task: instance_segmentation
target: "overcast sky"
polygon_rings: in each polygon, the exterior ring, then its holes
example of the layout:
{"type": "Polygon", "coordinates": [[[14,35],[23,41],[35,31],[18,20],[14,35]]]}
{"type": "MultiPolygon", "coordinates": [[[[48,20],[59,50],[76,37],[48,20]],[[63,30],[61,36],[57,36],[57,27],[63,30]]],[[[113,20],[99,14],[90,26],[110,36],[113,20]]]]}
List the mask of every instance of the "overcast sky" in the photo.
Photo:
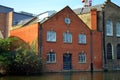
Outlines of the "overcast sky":
{"type": "MultiPolygon", "coordinates": [[[[68,5],[69,7],[73,9],[81,7],[83,7],[83,2],[82,4],[81,0],[0,0],[0,5],[6,6],[9,7],[14,8],[14,11],[17,12],[22,11],[29,12],[34,14],[38,14],[46,11],[53,10],[58,11],[62,9],[63,8],[68,5]]],[[[106,0],[92,0],[92,5],[95,5],[104,3],[106,0]]],[[[120,0],[111,0],[111,1],[120,6],[120,0]]]]}

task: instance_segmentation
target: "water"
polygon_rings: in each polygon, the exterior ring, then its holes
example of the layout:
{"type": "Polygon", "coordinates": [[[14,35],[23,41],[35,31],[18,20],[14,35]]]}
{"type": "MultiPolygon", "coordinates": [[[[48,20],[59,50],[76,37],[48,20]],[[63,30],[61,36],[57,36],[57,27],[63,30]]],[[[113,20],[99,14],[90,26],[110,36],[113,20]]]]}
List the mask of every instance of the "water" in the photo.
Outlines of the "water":
{"type": "Polygon", "coordinates": [[[100,72],[95,72],[92,74],[88,72],[82,72],[78,73],[52,73],[36,76],[11,76],[1,77],[0,80],[120,80],[120,72],[104,72],[106,73],[100,72]]]}

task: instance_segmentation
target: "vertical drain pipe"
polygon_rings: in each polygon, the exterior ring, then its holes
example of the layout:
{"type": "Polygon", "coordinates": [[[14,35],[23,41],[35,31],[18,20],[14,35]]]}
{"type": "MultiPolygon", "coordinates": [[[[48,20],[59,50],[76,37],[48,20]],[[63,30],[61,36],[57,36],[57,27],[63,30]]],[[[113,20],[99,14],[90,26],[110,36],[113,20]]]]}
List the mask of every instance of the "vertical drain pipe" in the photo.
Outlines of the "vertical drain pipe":
{"type": "Polygon", "coordinates": [[[102,30],[103,29],[102,34],[103,42],[102,40],[103,48],[103,67],[105,67],[106,62],[106,58],[105,45],[105,17],[104,6],[102,9],[102,28],[103,26],[102,30]]]}
{"type": "Polygon", "coordinates": [[[42,25],[40,23],[39,30],[39,35],[38,36],[39,40],[38,38],[39,46],[38,44],[39,48],[39,55],[41,58],[42,60],[42,25]]]}
{"type": "Polygon", "coordinates": [[[91,60],[90,65],[90,70],[92,74],[93,72],[93,47],[92,43],[93,45],[92,38],[92,29],[90,32],[90,56],[91,60]]]}

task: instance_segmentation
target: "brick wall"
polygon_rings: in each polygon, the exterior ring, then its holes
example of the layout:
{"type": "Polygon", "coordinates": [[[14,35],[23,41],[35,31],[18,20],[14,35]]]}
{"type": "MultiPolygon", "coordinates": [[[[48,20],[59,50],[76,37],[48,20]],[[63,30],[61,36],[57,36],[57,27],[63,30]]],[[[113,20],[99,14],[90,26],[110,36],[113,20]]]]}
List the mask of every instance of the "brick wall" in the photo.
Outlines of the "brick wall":
{"type": "Polygon", "coordinates": [[[0,13],[0,29],[3,35],[3,37],[5,37],[6,25],[7,27],[6,22],[6,14],[4,13],[0,13]]]}
{"type": "MultiPolygon", "coordinates": [[[[42,24],[42,57],[46,64],[45,66],[45,70],[48,71],[62,71],[63,69],[63,55],[68,52],[72,55],[72,69],[75,70],[83,70],[87,71],[90,70],[91,57],[90,56],[91,49],[90,42],[90,29],[85,25],[87,24],[84,24],[82,20],[80,20],[76,14],[68,7],[66,7],[48,20],[42,24]],[[52,30],[51,29],[55,31],[56,32],[57,38],[56,42],[47,42],[46,35],[48,34],[46,34],[48,30],[52,30]],[[50,64],[48,64],[46,63],[47,53],[51,51],[52,49],[56,54],[56,63],[50,64]],[[69,31],[72,35],[72,43],[70,43],[68,44],[63,42],[63,33],[67,31],[69,31]],[[85,44],[79,44],[78,41],[78,35],[82,33],[85,34],[86,34],[87,38],[87,43],[85,44]],[[85,52],[86,54],[86,63],[82,64],[81,65],[78,61],[79,52],[80,54],[81,52],[85,52]],[[68,25],[65,24],[64,20],[67,16],[68,17],[71,19],[71,23],[68,25]]],[[[97,44],[97,43],[101,43],[101,38],[102,37],[99,37],[100,40],[96,41],[96,37],[100,36],[101,36],[99,32],[98,33],[96,32],[97,34],[94,36],[92,37],[95,39],[93,39],[95,43],[91,46],[96,46],[98,47],[93,47],[93,50],[101,50],[101,44],[97,44]]],[[[100,58],[99,60],[97,55],[101,55],[102,54],[101,51],[96,53],[98,54],[96,55],[95,56],[97,56],[97,57],[97,61],[95,61],[95,68],[97,69],[101,68],[101,65],[100,66],[98,65],[102,63],[100,58]]],[[[93,51],[94,53],[94,54],[97,52],[93,51]]]]}
{"type": "Polygon", "coordinates": [[[93,58],[94,70],[101,70],[103,66],[103,63],[102,65],[103,62],[102,63],[103,60],[102,47],[102,39],[101,41],[102,37],[102,33],[96,31],[92,31],[92,38],[93,36],[92,40],[93,46],[92,44],[93,50],[93,58]],[[98,36],[99,36],[99,37],[98,38],[98,36]]]}
{"type": "Polygon", "coordinates": [[[26,42],[26,43],[30,44],[36,40],[37,40],[38,36],[38,31],[39,23],[34,23],[36,24],[33,24],[26,26],[15,29],[10,31],[10,36],[14,36],[18,37],[26,42]]]}

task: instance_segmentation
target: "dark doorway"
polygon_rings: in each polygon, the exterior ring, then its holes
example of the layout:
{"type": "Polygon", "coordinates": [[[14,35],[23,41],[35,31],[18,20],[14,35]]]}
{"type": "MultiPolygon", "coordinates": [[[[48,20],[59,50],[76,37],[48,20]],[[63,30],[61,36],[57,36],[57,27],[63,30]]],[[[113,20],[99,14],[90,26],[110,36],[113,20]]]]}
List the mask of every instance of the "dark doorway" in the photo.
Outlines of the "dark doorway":
{"type": "Polygon", "coordinates": [[[72,69],[72,55],[70,54],[64,54],[63,57],[63,68],[64,70],[68,70],[72,69]]]}

